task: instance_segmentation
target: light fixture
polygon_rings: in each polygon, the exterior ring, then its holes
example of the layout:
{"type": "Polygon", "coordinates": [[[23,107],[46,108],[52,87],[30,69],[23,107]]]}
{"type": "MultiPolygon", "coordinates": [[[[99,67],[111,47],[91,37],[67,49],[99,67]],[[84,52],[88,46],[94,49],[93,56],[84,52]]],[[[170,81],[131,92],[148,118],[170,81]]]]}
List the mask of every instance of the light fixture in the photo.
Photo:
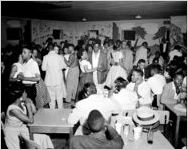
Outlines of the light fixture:
{"type": "Polygon", "coordinates": [[[82,19],[83,22],[86,22],[87,20],[84,16],[82,19]]]}
{"type": "Polygon", "coordinates": [[[136,15],[135,18],[137,19],[141,19],[143,17],[139,15],[136,15]]]}

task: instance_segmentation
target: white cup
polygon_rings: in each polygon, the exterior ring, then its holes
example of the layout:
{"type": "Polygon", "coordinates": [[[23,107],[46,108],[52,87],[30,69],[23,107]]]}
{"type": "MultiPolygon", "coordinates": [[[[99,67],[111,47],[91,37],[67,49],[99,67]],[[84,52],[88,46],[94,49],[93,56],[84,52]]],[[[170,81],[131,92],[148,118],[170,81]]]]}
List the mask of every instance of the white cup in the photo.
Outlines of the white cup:
{"type": "Polygon", "coordinates": [[[138,126],[139,127],[134,127],[133,131],[134,129],[134,139],[137,140],[141,137],[142,129],[142,127],[138,126]]]}

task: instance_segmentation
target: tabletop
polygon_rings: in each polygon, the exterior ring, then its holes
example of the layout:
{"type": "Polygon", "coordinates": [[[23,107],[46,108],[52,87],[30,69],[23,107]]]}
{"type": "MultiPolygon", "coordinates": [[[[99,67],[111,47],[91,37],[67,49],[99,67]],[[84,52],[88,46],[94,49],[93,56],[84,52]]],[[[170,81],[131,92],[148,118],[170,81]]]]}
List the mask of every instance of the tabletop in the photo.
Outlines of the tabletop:
{"type": "Polygon", "coordinates": [[[186,116],[188,114],[185,112],[179,111],[175,109],[174,110],[174,106],[177,104],[165,104],[165,105],[169,110],[173,112],[178,116],[186,116]]]}
{"type": "Polygon", "coordinates": [[[73,125],[68,124],[67,119],[72,110],[70,109],[39,109],[35,115],[34,116],[34,123],[32,124],[27,125],[30,127],[37,127],[35,126],[39,127],[41,126],[42,127],[73,127],[73,125]]]}
{"type": "Polygon", "coordinates": [[[136,150],[143,149],[143,150],[150,149],[174,149],[172,145],[170,143],[164,136],[160,131],[156,131],[155,133],[154,131],[153,144],[148,144],[147,141],[147,133],[145,133],[143,132],[140,138],[136,141],[128,141],[128,143],[124,145],[124,149],[136,150]]]}

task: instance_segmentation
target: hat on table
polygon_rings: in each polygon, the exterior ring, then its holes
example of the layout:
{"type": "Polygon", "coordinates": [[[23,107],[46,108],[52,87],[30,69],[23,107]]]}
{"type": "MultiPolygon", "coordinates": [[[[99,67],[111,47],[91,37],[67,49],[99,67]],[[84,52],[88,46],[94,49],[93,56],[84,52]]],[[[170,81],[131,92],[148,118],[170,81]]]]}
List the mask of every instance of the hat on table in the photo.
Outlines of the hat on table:
{"type": "Polygon", "coordinates": [[[159,121],[159,117],[158,113],[154,110],[153,110],[150,108],[146,106],[141,106],[143,107],[138,108],[133,115],[133,121],[138,124],[141,125],[147,125],[145,126],[149,125],[152,125],[159,121]]]}

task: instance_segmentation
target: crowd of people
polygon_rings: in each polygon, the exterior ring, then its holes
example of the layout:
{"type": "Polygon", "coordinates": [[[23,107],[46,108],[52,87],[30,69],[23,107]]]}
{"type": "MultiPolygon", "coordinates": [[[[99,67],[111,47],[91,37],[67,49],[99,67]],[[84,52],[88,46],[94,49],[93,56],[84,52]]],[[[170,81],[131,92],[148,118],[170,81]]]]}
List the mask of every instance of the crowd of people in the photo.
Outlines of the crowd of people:
{"type": "MultiPolygon", "coordinates": [[[[112,113],[119,113],[125,110],[134,109],[143,106],[155,107],[157,109],[163,109],[163,104],[170,103],[176,103],[187,98],[187,90],[187,56],[186,52],[181,45],[168,46],[164,41],[153,56],[147,42],[143,42],[139,47],[132,46],[130,41],[123,41],[119,40],[115,41],[111,39],[105,39],[103,43],[97,39],[90,39],[86,41],[80,40],[76,46],[63,40],[60,44],[55,43],[51,37],[42,46],[34,43],[24,45],[24,44],[14,47],[9,45],[2,51],[1,58],[2,94],[2,109],[5,113],[7,109],[9,121],[11,115],[21,120],[21,123],[12,118],[12,124],[15,120],[19,124],[31,122],[33,121],[33,113],[40,108],[58,109],[69,108],[74,108],[68,119],[68,123],[75,124],[80,120],[80,128],[78,128],[75,135],[86,135],[86,137],[80,138],[76,137],[71,140],[72,148],[100,148],[103,144],[104,148],[123,148],[122,139],[118,135],[104,120],[109,120],[112,113]],[[104,127],[112,133],[111,144],[104,140],[104,144],[99,143],[95,143],[95,138],[106,138],[104,135],[104,127]],[[21,86],[23,86],[25,94],[15,92],[21,86]],[[100,91],[107,91],[107,97],[100,96],[100,91]],[[86,133],[82,130],[83,126],[87,129],[86,133]],[[25,109],[29,110],[26,118],[25,109]],[[92,132],[87,130],[92,129],[93,135],[88,135],[92,132]],[[21,106],[23,101],[26,107],[21,106]],[[17,95],[16,97],[11,95],[13,93],[17,95]],[[37,109],[34,111],[34,105],[37,109]],[[81,141],[86,144],[80,144],[81,141]],[[16,110],[19,110],[19,115],[16,110]],[[85,124],[86,119],[88,122],[85,124]]],[[[11,139],[9,139],[7,146],[11,145],[11,139]]],[[[20,131],[13,136],[18,136],[20,131]]],[[[9,122],[4,126],[10,126],[9,122]]],[[[11,130],[4,130],[9,133],[11,130]]]]}

